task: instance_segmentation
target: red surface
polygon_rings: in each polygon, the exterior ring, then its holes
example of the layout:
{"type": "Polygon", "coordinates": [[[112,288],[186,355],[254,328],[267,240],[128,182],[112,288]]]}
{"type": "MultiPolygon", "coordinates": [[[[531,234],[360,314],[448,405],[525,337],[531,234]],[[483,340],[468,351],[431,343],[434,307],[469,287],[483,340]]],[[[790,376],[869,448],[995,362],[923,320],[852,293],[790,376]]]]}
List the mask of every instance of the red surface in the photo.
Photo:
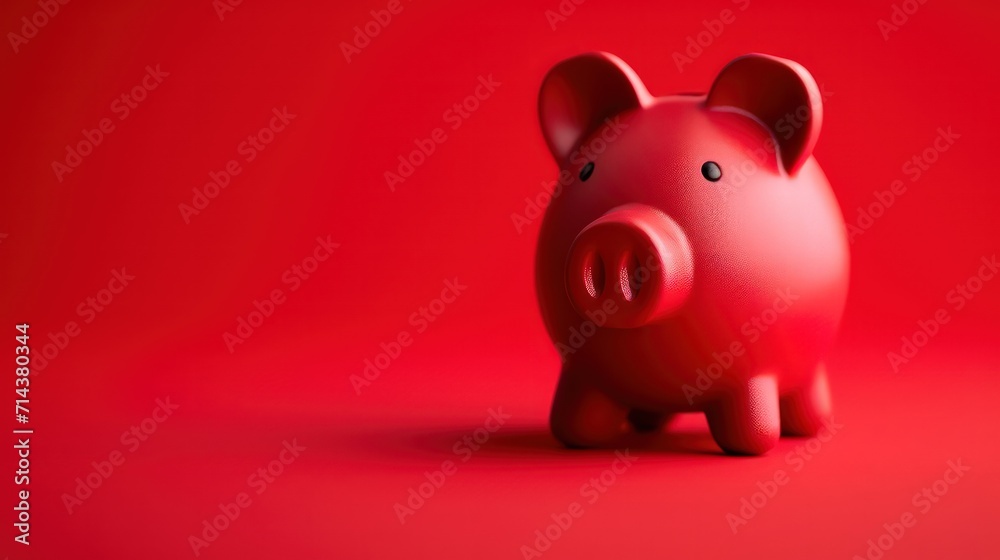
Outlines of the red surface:
{"type": "MultiPolygon", "coordinates": [[[[68,3],[24,45],[1,49],[4,149],[0,158],[0,244],[4,294],[0,307],[14,361],[14,323],[29,321],[33,353],[74,320],[80,331],[31,381],[31,547],[14,544],[11,524],[4,554],[12,558],[189,558],[189,537],[243,491],[251,502],[200,558],[517,558],[561,512],[583,512],[542,557],[853,557],[909,511],[915,520],[884,558],[997,557],[993,515],[1000,491],[996,440],[999,282],[970,280],[997,250],[999,196],[994,181],[997,8],[991,4],[926,2],[884,40],[878,21],[892,17],[893,2],[820,4],[766,2],[627,6],[588,0],[552,29],[545,16],[558,2],[462,4],[411,2],[348,64],[339,46],[388,2],[301,6],[244,2],[220,21],[211,5],[68,3]],[[592,50],[614,51],[638,71],[653,94],[704,90],[724,63],[745,52],[766,52],[802,63],[827,93],[823,130],[815,149],[850,224],[872,203],[878,216],[853,238],[851,286],[840,336],[828,361],[838,432],[802,463],[787,454],[807,442],[784,439],[765,457],[722,456],[700,418],[690,416],[624,471],[594,503],[589,480],[614,464],[613,451],[566,452],[549,436],[545,422],[560,364],[538,314],[531,275],[538,220],[516,227],[512,218],[557,175],[537,126],[536,103],[541,77],[557,60],[592,50]],[[450,459],[457,471],[402,525],[394,506],[450,459]],[[51,164],[105,119],[115,128],[59,182],[51,164]],[[734,536],[726,519],[781,469],[788,481],[734,536]],[[125,461],[69,515],[62,498],[117,450],[125,461]],[[231,354],[223,335],[279,289],[274,312],[231,354]],[[389,187],[383,174],[428,138],[443,140],[406,181],[389,187]],[[230,184],[186,224],[178,207],[229,166],[230,184]],[[679,71],[672,54],[720,17],[730,21],[703,52],[679,71]],[[350,381],[399,337],[409,343],[359,396],[350,381]],[[918,496],[960,458],[971,470],[925,512],[918,496]],[[152,416],[157,398],[179,405],[138,448],[124,432],[152,416]],[[261,494],[257,469],[282,456],[283,440],[306,447],[261,494]],[[113,102],[158,66],[169,74],[133,109],[113,102]],[[485,425],[491,407],[511,416],[471,457],[461,440],[485,425]],[[135,278],[100,312],[85,311],[121,266],[135,278]],[[327,236],[340,247],[296,284],[295,271],[327,236]],[[921,327],[935,332],[906,364],[889,361],[921,327]],[[240,144],[272,121],[280,130],[258,155],[240,144]],[[478,90],[484,100],[465,118],[452,107],[478,90]],[[457,278],[441,314],[420,315],[457,278]],[[285,126],[271,111],[285,107],[296,116],[285,126]],[[880,215],[875,191],[892,204],[880,215]]],[[[0,9],[0,30],[15,31],[38,7],[18,0],[0,9]]],[[[13,524],[15,453],[7,447],[4,499],[13,524]]],[[[8,373],[10,408],[15,373],[8,373]]]]}

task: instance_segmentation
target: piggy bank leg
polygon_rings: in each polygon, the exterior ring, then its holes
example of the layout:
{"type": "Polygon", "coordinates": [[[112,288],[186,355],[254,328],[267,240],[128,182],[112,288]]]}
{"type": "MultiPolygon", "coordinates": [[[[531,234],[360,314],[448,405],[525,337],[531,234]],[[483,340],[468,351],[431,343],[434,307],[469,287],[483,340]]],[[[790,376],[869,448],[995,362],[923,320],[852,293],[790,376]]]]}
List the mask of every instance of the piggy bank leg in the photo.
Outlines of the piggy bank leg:
{"type": "Polygon", "coordinates": [[[758,455],[766,452],[776,445],[780,435],[780,424],[778,390],[776,378],[771,375],[758,375],[748,379],[743,386],[709,406],[705,411],[711,433],[717,444],[726,452],[732,454],[758,455]]]}
{"type": "Polygon", "coordinates": [[[817,434],[831,414],[831,402],[825,366],[821,363],[816,369],[809,383],[802,387],[793,390],[781,397],[780,402],[781,430],[783,435],[798,436],[813,436],[817,434]]]}
{"type": "Polygon", "coordinates": [[[550,416],[550,426],[555,437],[568,447],[601,447],[613,445],[628,433],[628,409],[605,394],[588,381],[588,377],[578,369],[571,367],[567,364],[562,373],[556,392],[550,416]]]}

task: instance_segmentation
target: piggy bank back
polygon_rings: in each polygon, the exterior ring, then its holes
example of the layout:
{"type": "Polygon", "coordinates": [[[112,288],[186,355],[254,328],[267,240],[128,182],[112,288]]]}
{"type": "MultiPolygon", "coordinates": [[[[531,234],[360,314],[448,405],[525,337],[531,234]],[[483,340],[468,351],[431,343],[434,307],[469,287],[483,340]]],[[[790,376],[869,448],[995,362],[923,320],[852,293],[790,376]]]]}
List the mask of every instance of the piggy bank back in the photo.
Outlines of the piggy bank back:
{"type": "Polygon", "coordinates": [[[541,227],[536,264],[536,288],[545,325],[564,362],[549,419],[554,436],[571,447],[612,446],[635,440],[634,433],[658,431],[675,412],[704,412],[716,443],[728,453],[760,454],[774,446],[780,434],[812,436],[830,419],[831,406],[823,356],[833,341],[847,294],[849,259],[845,225],[830,185],[812,154],[822,122],[822,99],[815,81],[803,67],[785,59],[757,54],[739,57],[723,68],[707,93],[651,97],[633,70],[613,55],[598,52],[566,60],[552,69],[543,81],[539,102],[542,133],[561,170],[541,227]]]}

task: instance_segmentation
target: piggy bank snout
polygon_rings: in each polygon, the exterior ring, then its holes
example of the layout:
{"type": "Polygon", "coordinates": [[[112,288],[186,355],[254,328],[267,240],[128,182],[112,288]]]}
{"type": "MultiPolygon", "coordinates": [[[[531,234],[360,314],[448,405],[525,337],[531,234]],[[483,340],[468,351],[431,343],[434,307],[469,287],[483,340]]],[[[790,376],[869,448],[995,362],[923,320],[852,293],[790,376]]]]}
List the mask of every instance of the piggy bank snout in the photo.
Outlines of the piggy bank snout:
{"type": "Polygon", "coordinates": [[[567,292],[573,305],[580,314],[592,320],[601,319],[608,328],[633,328],[645,325],[667,316],[681,306],[690,292],[693,279],[693,261],[690,247],[682,228],[663,212],[645,205],[629,204],[612,210],[586,226],[575,239],[570,249],[566,269],[567,292]]]}

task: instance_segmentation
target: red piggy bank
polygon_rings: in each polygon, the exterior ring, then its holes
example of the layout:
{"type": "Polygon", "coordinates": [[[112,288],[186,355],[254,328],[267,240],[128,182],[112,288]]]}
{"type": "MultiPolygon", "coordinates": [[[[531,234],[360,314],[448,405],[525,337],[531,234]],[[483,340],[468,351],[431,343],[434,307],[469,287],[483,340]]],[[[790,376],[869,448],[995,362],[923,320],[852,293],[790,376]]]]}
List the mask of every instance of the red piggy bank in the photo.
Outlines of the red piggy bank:
{"type": "Polygon", "coordinates": [[[539,109],[543,136],[562,171],[541,225],[536,264],[536,287],[546,328],[564,361],[550,416],[551,431],[570,447],[612,446],[635,440],[629,434],[657,431],[674,412],[704,412],[716,444],[730,454],[761,454],[775,446],[780,434],[811,436],[829,420],[831,405],[823,357],[834,339],[848,290],[849,253],[844,220],[827,179],[812,155],[822,121],[821,94],[812,76],[796,62],[756,53],[735,59],[722,69],[707,93],[652,97],[632,69],[611,54],[582,54],[557,65],[547,75],[540,90],[539,109]]]}

